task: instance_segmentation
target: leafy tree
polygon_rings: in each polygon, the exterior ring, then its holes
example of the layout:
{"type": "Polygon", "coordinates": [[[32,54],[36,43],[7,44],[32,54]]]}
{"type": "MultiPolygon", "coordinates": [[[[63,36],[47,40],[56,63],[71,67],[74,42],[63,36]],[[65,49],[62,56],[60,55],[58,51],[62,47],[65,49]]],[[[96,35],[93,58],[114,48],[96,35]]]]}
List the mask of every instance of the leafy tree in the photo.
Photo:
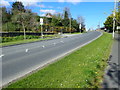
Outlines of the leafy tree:
{"type": "Polygon", "coordinates": [[[68,26],[69,24],[69,9],[66,7],[64,10],[64,17],[63,22],[64,26],[68,26]]]}
{"type": "Polygon", "coordinates": [[[82,16],[78,16],[77,21],[80,26],[81,23],[81,27],[82,33],[85,29],[85,23],[84,25],[85,21],[84,18],[82,16]]]}
{"type": "Polygon", "coordinates": [[[120,0],[118,3],[118,11],[116,15],[118,15],[116,17],[117,25],[120,26],[120,0]]]}
{"type": "Polygon", "coordinates": [[[51,21],[52,26],[62,26],[62,19],[60,14],[55,14],[57,15],[53,15],[52,18],[52,23],[51,21]]]}
{"type": "Polygon", "coordinates": [[[80,30],[79,29],[79,24],[76,22],[78,21],[72,18],[72,28],[75,28],[76,31],[80,30]]]}
{"type": "Polygon", "coordinates": [[[111,15],[107,17],[107,19],[104,24],[106,29],[109,30],[110,30],[110,33],[112,31],[113,27],[113,15],[111,15]]]}
{"type": "Polygon", "coordinates": [[[25,12],[25,9],[23,4],[22,3],[22,2],[17,1],[13,3],[12,6],[12,13],[16,13],[15,14],[19,11],[21,12],[25,12]]]}
{"type": "Polygon", "coordinates": [[[13,13],[11,20],[12,18],[12,22],[17,25],[18,23],[19,25],[18,24],[19,28],[21,25],[24,31],[26,30],[30,31],[33,30],[31,29],[36,30],[38,26],[38,21],[37,20],[38,18],[36,14],[32,13],[33,12],[29,9],[25,9],[23,4],[21,3],[23,2],[18,2],[18,1],[14,3],[13,2],[12,9],[12,15],[13,13]]]}
{"type": "Polygon", "coordinates": [[[11,14],[7,12],[7,11],[6,7],[4,7],[0,8],[1,10],[2,8],[2,22],[3,24],[8,22],[8,20],[9,22],[11,18],[11,14]]]}

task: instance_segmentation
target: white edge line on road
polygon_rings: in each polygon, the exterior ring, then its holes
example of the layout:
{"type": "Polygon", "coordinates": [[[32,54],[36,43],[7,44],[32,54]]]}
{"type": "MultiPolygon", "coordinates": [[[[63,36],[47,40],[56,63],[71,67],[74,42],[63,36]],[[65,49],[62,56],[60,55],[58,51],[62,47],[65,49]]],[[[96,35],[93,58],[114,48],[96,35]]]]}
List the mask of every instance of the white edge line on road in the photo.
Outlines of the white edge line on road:
{"type": "MultiPolygon", "coordinates": [[[[60,58],[64,58],[63,57],[68,55],[74,51],[81,48],[82,47],[88,44],[102,36],[103,34],[104,33],[100,32],[101,34],[97,37],[94,39],[93,39],[90,41],[86,43],[81,45],[81,46],[76,47],[76,48],[69,51],[68,52],[61,55],[48,61],[41,64],[42,65],[37,65],[32,68],[29,69],[26,73],[27,74],[23,74],[23,72],[20,76],[16,76],[18,77],[8,81],[8,83],[6,82],[3,84],[2,82],[2,87],[5,87],[3,86],[8,85],[13,82],[20,79],[21,78],[30,74],[31,73],[41,69],[50,64],[51,64],[56,61],[60,59],[60,58]]],[[[1,86],[0,85],[0,87],[1,87],[1,86]]]]}

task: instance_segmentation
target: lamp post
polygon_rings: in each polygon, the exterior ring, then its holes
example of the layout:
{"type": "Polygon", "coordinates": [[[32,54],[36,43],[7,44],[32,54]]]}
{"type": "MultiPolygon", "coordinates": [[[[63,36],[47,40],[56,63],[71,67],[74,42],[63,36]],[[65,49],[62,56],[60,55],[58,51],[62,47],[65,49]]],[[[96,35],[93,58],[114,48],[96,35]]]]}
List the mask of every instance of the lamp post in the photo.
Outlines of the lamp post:
{"type": "Polygon", "coordinates": [[[70,32],[71,34],[71,16],[70,18],[70,27],[69,25],[70,32]]]}
{"type": "Polygon", "coordinates": [[[114,8],[113,15],[113,38],[114,38],[115,26],[115,22],[116,10],[116,2],[118,1],[115,0],[114,8]]]}

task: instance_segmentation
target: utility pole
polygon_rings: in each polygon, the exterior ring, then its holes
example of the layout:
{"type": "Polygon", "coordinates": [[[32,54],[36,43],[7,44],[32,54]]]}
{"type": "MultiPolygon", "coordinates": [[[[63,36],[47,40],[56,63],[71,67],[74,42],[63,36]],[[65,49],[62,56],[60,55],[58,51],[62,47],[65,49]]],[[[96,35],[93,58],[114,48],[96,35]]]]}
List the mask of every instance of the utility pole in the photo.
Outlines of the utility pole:
{"type": "MultiPolygon", "coordinates": [[[[43,22],[43,18],[41,18],[41,11],[40,12],[40,19],[41,31],[41,38],[43,38],[43,27],[42,29],[43,22]]],[[[41,6],[40,5],[40,10],[41,10],[41,6]]],[[[41,0],[41,1],[42,1],[43,0],[41,0]]],[[[42,4],[41,3],[41,5],[42,5],[42,4]]]]}
{"type": "Polygon", "coordinates": [[[71,32],[71,16],[70,18],[70,34],[71,32]]]}
{"type": "Polygon", "coordinates": [[[113,38],[114,38],[115,26],[116,21],[115,23],[115,21],[116,17],[115,19],[116,15],[116,10],[117,0],[115,0],[114,5],[113,18],[113,38]]]}

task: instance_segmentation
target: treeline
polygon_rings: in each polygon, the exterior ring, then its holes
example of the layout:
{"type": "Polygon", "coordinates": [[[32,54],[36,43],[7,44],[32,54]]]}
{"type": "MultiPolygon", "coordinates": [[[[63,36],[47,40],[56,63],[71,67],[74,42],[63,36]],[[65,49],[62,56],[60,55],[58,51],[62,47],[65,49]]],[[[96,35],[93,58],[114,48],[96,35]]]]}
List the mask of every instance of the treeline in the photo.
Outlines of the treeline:
{"type": "MultiPolygon", "coordinates": [[[[105,28],[108,30],[110,31],[108,32],[112,32],[113,30],[113,14],[109,15],[111,16],[108,16],[104,24],[105,28]]],[[[120,2],[118,2],[117,5],[117,11],[115,13],[116,17],[115,15],[115,22],[116,20],[115,26],[115,30],[117,30],[117,26],[120,26],[120,2]]],[[[119,31],[120,31],[120,30],[119,29],[119,31]]]]}
{"type": "Polygon", "coordinates": [[[5,32],[24,32],[22,31],[29,32],[39,32],[41,31],[40,26],[40,18],[43,18],[44,20],[43,31],[45,32],[49,32],[50,34],[50,32],[54,33],[63,32],[61,33],[68,32],[77,32],[81,31],[79,29],[79,26],[80,22],[82,26],[81,29],[82,33],[85,29],[84,20],[80,15],[77,20],[73,19],[71,16],[71,14],[69,8],[64,8],[63,14],[60,13],[52,15],[51,13],[46,13],[46,16],[42,17],[38,16],[35,12],[34,14],[31,9],[26,9],[22,3],[17,1],[12,4],[12,7],[13,8],[9,9],[5,7],[1,7],[0,9],[2,9],[2,31],[5,32]]]}

